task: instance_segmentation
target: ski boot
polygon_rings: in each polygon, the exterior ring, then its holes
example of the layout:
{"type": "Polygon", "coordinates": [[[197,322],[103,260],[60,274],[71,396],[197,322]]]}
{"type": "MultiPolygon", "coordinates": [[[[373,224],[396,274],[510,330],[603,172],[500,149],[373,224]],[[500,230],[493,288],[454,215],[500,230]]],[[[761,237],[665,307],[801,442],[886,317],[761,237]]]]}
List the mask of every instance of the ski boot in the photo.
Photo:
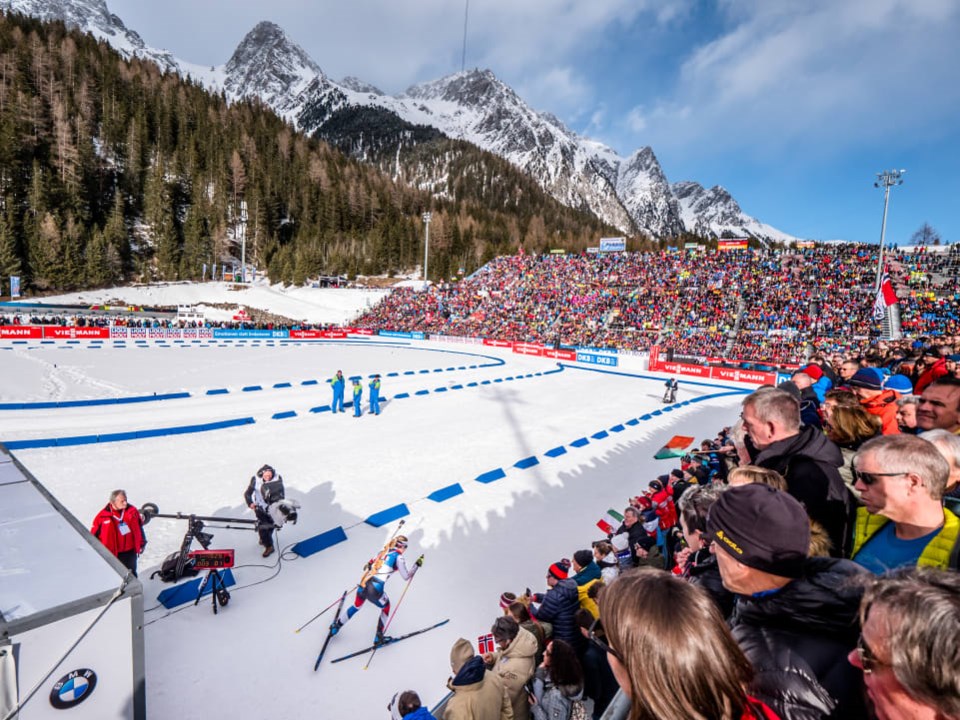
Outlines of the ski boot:
{"type": "Polygon", "coordinates": [[[344,624],[343,621],[338,618],[330,626],[329,630],[331,637],[337,634],[344,624]]]}

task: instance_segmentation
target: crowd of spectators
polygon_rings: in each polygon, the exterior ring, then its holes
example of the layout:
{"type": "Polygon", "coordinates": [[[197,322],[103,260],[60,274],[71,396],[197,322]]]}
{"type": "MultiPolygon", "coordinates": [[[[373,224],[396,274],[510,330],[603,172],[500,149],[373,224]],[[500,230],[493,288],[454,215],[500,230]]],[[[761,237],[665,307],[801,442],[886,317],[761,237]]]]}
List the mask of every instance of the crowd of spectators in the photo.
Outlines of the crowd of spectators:
{"type": "Polygon", "coordinates": [[[68,327],[175,329],[197,329],[201,328],[216,329],[253,330],[295,329],[326,330],[336,326],[329,323],[313,323],[305,322],[293,324],[263,320],[259,321],[255,320],[191,320],[179,319],[174,315],[122,314],[118,313],[104,314],[84,312],[62,312],[39,313],[35,312],[25,313],[0,313],[0,326],[36,325],[68,327]]]}
{"type": "Polygon", "coordinates": [[[671,718],[754,720],[913,718],[924,720],[960,720],[960,516],[960,356],[948,345],[913,348],[908,342],[859,356],[817,357],[778,387],[763,386],[744,398],[738,422],[686,452],[676,468],[641,485],[616,528],[601,520],[598,533],[566,548],[569,556],[546,566],[544,592],[506,590],[500,595],[491,630],[497,650],[478,654],[467,640],[459,639],[451,652],[450,695],[435,713],[444,720],[530,718],[629,720],[671,718]],[[912,420],[899,411],[913,405],[912,420]]]}
{"type": "MultiPolygon", "coordinates": [[[[742,361],[799,362],[810,344],[830,352],[864,352],[881,327],[872,317],[878,248],[860,244],[837,244],[802,250],[771,250],[550,255],[518,255],[496,258],[464,281],[432,287],[427,291],[399,288],[360,318],[357,327],[431,333],[643,351],[655,344],[684,356],[723,357],[742,361]]],[[[889,256],[888,271],[900,298],[903,329],[910,335],[949,336],[960,334],[960,295],[956,288],[960,256],[952,250],[934,253],[923,248],[911,253],[895,251],[889,256]]]]}

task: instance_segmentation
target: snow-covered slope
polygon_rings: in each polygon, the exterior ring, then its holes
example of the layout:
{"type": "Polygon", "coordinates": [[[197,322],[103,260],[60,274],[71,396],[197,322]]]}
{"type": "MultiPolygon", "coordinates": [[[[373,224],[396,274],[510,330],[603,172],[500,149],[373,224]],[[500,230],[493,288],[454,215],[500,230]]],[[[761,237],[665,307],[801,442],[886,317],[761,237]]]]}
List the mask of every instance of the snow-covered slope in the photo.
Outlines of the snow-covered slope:
{"type": "Polygon", "coordinates": [[[358,78],[349,77],[338,83],[328,78],[317,63],[275,23],[260,22],[244,37],[226,65],[205,68],[173,57],[170,53],[148,47],[139,36],[108,10],[105,0],[0,0],[0,9],[9,9],[45,19],[58,19],[102,38],[126,55],[153,59],[165,69],[179,72],[234,100],[255,95],[306,133],[318,131],[336,110],[349,106],[387,109],[411,124],[432,126],[449,137],[465,140],[502,157],[524,171],[561,203],[593,213],[625,233],[641,232],[654,237],[671,237],[685,231],[718,236],[726,231],[778,240],[796,239],[745,214],[727,192],[718,186],[706,191],[698,183],[684,182],[670,185],[652,149],[644,146],[625,159],[604,144],[577,135],[551,114],[534,110],[490,70],[468,70],[414,86],[398,96],[391,96],[358,78]]]}

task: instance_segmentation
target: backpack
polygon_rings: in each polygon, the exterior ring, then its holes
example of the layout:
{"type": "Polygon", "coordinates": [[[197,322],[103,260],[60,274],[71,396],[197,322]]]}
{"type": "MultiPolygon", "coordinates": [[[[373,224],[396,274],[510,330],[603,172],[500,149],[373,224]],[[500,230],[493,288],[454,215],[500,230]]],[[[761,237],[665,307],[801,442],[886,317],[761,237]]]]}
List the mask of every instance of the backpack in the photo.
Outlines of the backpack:
{"type": "Polygon", "coordinates": [[[180,575],[177,574],[177,566],[182,552],[178,551],[170,554],[164,560],[161,566],[160,570],[155,571],[150,575],[151,579],[158,577],[164,582],[174,582],[183,577],[192,577],[198,575],[199,571],[195,569],[194,565],[195,561],[189,557],[184,564],[180,575]]]}

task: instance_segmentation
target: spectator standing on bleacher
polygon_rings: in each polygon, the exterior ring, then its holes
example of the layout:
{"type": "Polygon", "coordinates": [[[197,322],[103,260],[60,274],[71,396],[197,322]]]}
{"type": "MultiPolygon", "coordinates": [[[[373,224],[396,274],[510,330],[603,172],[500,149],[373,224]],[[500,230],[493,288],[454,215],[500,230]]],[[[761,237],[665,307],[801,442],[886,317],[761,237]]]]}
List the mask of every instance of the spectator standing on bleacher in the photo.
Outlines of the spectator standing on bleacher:
{"type": "Polygon", "coordinates": [[[617,692],[618,685],[605,653],[597,643],[589,642],[592,633],[594,637],[598,637],[601,641],[606,639],[600,619],[595,618],[586,610],[582,608],[575,614],[582,636],[587,640],[584,651],[580,658],[584,679],[584,695],[593,700],[593,720],[599,720],[617,692]]]}
{"type": "Polygon", "coordinates": [[[512,706],[514,720],[528,720],[530,716],[530,708],[525,687],[526,683],[533,677],[536,668],[535,659],[538,647],[537,640],[531,633],[524,629],[510,616],[501,616],[496,619],[491,630],[498,649],[495,653],[488,653],[483,656],[485,666],[499,676],[512,706]]]}
{"type": "Polygon", "coordinates": [[[864,684],[879,718],[922,720],[950,720],[960,717],[960,647],[956,640],[960,635],[960,577],[956,573],[925,569],[901,569],[877,577],[868,584],[860,610],[862,633],[856,650],[850,653],[849,661],[864,672],[864,684]]]}
{"type": "MultiPolygon", "coordinates": [[[[840,720],[859,720],[867,716],[859,686],[863,676],[846,662],[847,654],[855,647],[858,631],[856,619],[861,594],[854,581],[863,570],[848,560],[829,558],[808,558],[810,539],[810,519],[801,504],[789,494],[760,483],[728,488],[710,508],[707,520],[707,530],[725,587],[738,595],[730,624],[733,635],[756,671],[748,691],[771,706],[782,720],[829,718],[840,720]]],[[[603,614],[605,598],[600,599],[603,614]]]]}
{"type": "Polygon", "coordinates": [[[332,413],[344,412],[344,404],[345,380],[342,371],[338,370],[330,382],[332,391],[332,404],[331,409],[332,413]]]}
{"type": "Polygon", "coordinates": [[[535,593],[531,595],[530,612],[536,620],[551,623],[553,630],[552,638],[563,640],[578,649],[581,645],[580,634],[575,621],[575,613],[580,607],[578,591],[576,582],[568,576],[571,565],[569,560],[564,559],[550,565],[546,575],[548,589],[546,593],[535,593]]]}
{"type": "Polygon", "coordinates": [[[899,567],[917,565],[957,570],[960,565],[960,518],[943,507],[943,495],[951,471],[948,462],[933,444],[917,436],[899,435],[876,438],[863,445],[855,460],[854,474],[863,505],[857,511],[851,559],[875,574],[899,567]]]}
{"type": "Polygon", "coordinates": [[[453,674],[446,687],[453,693],[447,702],[442,716],[444,720],[512,720],[513,716],[512,707],[499,677],[486,668],[482,657],[476,655],[469,641],[460,638],[453,645],[450,655],[450,663],[453,674]]]}
{"type": "Polygon", "coordinates": [[[868,367],[860,370],[850,379],[848,383],[858,397],[863,408],[869,413],[877,416],[881,419],[882,427],[881,431],[884,435],[899,434],[900,430],[896,418],[898,408],[896,402],[898,395],[894,390],[884,389],[884,377],[879,369],[868,367]]]}
{"type": "Polygon", "coordinates": [[[960,436],[939,429],[923,432],[919,437],[932,443],[948,463],[949,467],[949,475],[943,497],[944,507],[960,517],[960,436]]]}
{"type": "Polygon", "coordinates": [[[836,556],[841,556],[848,546],[854,498],[843,482],[838,469],[843,463],[843,456],[839,448],[820,431],[810,427],[800,428],[799,402],[788,393],[771,388],[761,389],[749,395],[743,402],[742,418],[747,435],[746,443],[754,464],[777,471],[785,478],[789,494],[802,503],[810,517],[822,525],[829,535],[836,556]]]}
{"type": "Polygon", "coordinates": [[[629,699],[631,720],[666,720],[693,718],[743,720],[779,720],[763,702],[749,695],[748,684],[754,674],[750,662],[732,637],[716,607],[701,590],[667,573],[646,568],[625,574],[601,594],[600,606],[606,638],[593,634],[591,641],[605,652],[610,666],[622,691],[629,699]]]}

